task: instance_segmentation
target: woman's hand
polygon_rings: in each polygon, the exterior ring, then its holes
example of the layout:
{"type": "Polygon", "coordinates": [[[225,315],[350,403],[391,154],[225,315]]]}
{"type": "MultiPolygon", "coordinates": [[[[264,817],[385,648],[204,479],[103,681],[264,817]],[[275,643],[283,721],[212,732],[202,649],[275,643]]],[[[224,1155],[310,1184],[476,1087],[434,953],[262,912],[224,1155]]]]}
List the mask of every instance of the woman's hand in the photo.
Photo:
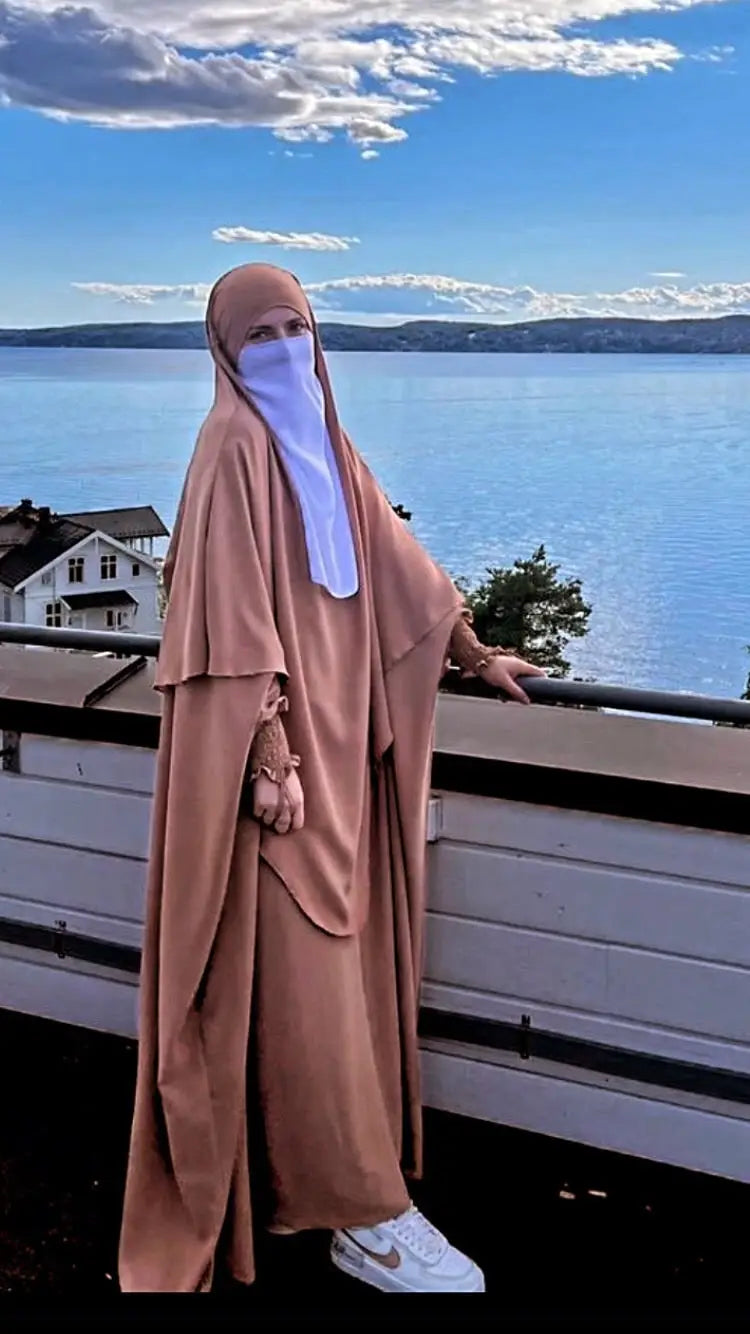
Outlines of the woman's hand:
{"type": "Polygon", "coordinates": [[[521,703],[530,704],[529,697],[517,682],[517,678],[525,676],[546,677],[547,673],[541,668],[534,666],[515,656],[504,656],[498,655],[491,658],[486,666],[480,668],[478,674],[485,683],[502,691],[511,698],[521,703]]]}
{"type": "Polygon", "coordinates": [[[296,769],[293,769],[283,783],[277,783],[262,772],[253,781],[253,814],[262,824],[280,834],[303,828],[304,821],[304,794],[296,769]]]}

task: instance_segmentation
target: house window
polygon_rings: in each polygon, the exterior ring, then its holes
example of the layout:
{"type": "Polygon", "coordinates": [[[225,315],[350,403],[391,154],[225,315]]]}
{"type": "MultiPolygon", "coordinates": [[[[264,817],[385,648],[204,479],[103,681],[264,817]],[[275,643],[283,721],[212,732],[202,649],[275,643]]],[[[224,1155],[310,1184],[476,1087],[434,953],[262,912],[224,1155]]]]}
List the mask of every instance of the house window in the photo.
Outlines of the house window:
{"type": "Polygon", "coordinates": [[[127,625],[127,612],[121,610],[107,609],[106,614],[106,625],[108,629],[120,629],[127,625]]]}
{"type": "Polygon", "coordinates": [[[132,573],[133,577],[138,577],[141,573],[141,567],[140,563],[132,563],[132,573]]]}
{"type": "Polygon", "coordinates": [[[41,585],[48,585],[52,583],[53,576],[51,571],[45,571],[41,576],[41,585]]]}
{"type": "Polygon", "coordinates": [[[115,579],[117,576],[117,555],[108,553],[101,556],[101,576],[102,580],[115,579]]]}
{"type": "Polygon", "coordinates": [[[11,602],[11,598],[9,594],[4,594],[2,607],[3,615],[2,619],[6,622],[10,622],[12,613],[11,602]]]}
{"type": "Polygon", "coordinates": [[[60,628],[62,625],[62,603],[59,601],[46,604],[45,611],[45,623],[47,627],[54,628],[60,628]]]}
{"type": "Polygon", "coordinates": [[[82,584],[84,581],[84,558],[78,557],[68,559],[68,579],[71,584],[82,584]]]}

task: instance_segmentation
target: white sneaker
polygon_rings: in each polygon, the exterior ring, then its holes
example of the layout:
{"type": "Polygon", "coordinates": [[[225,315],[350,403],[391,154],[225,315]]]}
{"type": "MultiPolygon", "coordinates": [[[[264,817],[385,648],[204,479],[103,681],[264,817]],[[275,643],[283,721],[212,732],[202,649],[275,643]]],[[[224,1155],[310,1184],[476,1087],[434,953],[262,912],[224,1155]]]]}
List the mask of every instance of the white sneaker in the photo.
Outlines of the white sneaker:
{"type": "Polygon", "coordinates": [[[485,1292],[484,1276],[477,1265],[448,1243],[447,1239],[412,1205],[408,1211],[398,1217],[367,1228],[351,1228],[334,1232],[331,1249],[332,1262],[342,1271],[385,1292],[485,1292]]]}

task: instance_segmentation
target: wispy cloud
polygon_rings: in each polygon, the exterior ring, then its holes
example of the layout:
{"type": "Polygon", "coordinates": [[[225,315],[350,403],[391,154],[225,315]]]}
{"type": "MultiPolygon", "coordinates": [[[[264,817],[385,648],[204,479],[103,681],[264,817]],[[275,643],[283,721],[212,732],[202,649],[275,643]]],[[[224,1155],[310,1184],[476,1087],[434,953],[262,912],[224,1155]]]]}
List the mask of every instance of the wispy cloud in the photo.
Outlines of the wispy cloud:
{"type": "MultiPolygon", "coordinates": [[[[631,37],[627,21],[635,14],[664,18],[709,0],[376,0],[252,0],[86,0],[0,0],[0,99],[61,119],[80,119],[96,125],[132,129],[206,124],[267,127],[286,139],[324,142],[340,130],[370,156],[375,146],[405,139],[409,114],[429,110],[459,74],[496,75],[511,71],[558,71],[577,77],[641,76],[671,70],[687,56],[725,60],[727,49],[685,51],[663,36],[631,37]]],[[[710,0],[713,5],[739,3],[735,0],[710,0]]]]}
{"type": "Polygon", "coordinates": [[[359,238],[355,237],[338,236],[321,233],[279,232],[250,229],[243,226],[220,226],[212,232],[213,239],[226,244],[247,244],[263,246],[273,246],[288,250],[332,252],[348,251],[353,245],[359,244],[359,238]]]}
{"type": "MultiPolygon", "coordinates": [[[[692,318],[750,313],[750,281],[734,283],[707,283],[685,288],[666,283],[614,292],[547,292],[528,286],[508,287],[438,275],[396,273],[381,275],[361,275],[308,284],[305,288],[321,317],[345,318],[349,313],[361,318],[460,318],[501,323],[572,317],[692,318]]],[[[90,282],[73,284],[79,291],[136,306],[150,305],[170,301],[197,304],[204,303],[211,285],[198,283],[173,285],[118,284],[90,282]]]]}
{"type": "Polygon", "coordinates": [[[376,313],[387,310],[414,317],[447,315],[496,320],[500,322],[588,316],[655,318],[700,317],[750,312],[750,282],[700,284],[687,288],[667,283],[612,292],[549,292],[526,286],[503,286],[476,282],[443,275],[393,273],[382,275],[362,275],[309,284],[306,289],[321,310],[338,311],[369,309],[376,313]]]}
{"type": "Polygon", "coordinates": [[[198,306],[204,306],[211,289],[211,284],[202,283],[169,285],[155,284],[125,284],[101,282],[74,282],[71,287],[89,295],[107,299],[134,306],[150,306],[161,302],[176,301],[198,306]]]}
{"type": "Polygon", "coordinates": [[[676,280],[683,279],[687,276],[684,272],[678,271],[654,271],[648,276],[658,278],[676,280]]]}

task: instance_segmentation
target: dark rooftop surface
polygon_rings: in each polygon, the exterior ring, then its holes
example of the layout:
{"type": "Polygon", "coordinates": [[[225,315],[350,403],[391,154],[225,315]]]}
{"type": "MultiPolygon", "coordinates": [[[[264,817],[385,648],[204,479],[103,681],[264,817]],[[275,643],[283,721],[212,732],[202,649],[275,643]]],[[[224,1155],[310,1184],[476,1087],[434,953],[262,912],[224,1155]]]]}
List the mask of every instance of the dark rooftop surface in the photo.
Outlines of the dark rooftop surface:
{"type": "MultiPolygon", "coordinates": [[[[636,1312],[661,1310],[665,1322],[747,1310],[747,1186],[430,1111],[426,1112],[426,1177],[412,1193],[429,1217],[486,1269],[488,1298],[503,1323],[520,1317],[604,1330],[618,1314],[636,1329],[636,1312]]],[[[116,1252],[136,1067],[135,1043],[0,1010],[0,1051],[5,1079],[0,1108],[0,1289],[7,1294],[53,1298],[95,1303],[117,1293],[116,1252]]],[[[335,1272],[327,1262],[327,1239],[323,1233],[273,1239],[262,1234],[257,1240],[258,1280],[251,1289],[224,1281],[215,1286],[224,1303],[250,1314],[266,1307],[280,1313],[303,1300],[307,1320],[326,1310],[378,1311],[380,1295],[335,1272]]]]}
{"type": "Polygon", "coordinates": [[[53,516],[47,525],[27,529],[16,537],[16,545],[5,548],[4,552],[0,551],[0,583],[12,589],[74,547],[87,536],[90,530],[67,519],[53,516]]]}
{"type": "Polygon", "coordinates": [[[60,595],[62,601],[72,610],[77,610],[121,606],[128,606],[137,605],[137,599],[125,590],[112,589],[86,593],[76,594],[65,593],[60,595]]]}
{"type": "Polygon", "coordinates": [[[148,505],[114,509],[81,512],[63,516],[72,522],[79,523],[92,529],[97,529],[120,540],[126,540],[144,537],[165,537],[169,535],[168,530],[153,507],[148,505]]]}

